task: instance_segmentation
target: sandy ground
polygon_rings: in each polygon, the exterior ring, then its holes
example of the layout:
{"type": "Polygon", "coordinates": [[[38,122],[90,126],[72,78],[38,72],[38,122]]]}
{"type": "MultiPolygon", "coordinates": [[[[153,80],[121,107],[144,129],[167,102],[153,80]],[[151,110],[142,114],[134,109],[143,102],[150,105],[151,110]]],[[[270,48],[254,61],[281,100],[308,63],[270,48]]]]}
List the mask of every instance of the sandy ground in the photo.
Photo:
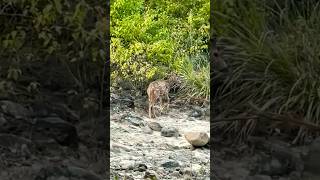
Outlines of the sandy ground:
{"type": "Polygon", "coordinates": [[[126,108],[121,110],[114,104],[111,113],[111,171],[113,175],[136,179],[142,179],[147,174],[154,174],[159,179],[187,179],[187,175],[190,174],[192,179],[209,179],[210,161],[210,152],[208,147],[193,149],[184,137],[184,132],[197,131],[205,132],[210,136],[210,126],[209,117],[203,115],[197,118],[191,117],[192,109],[188,108],[173,108],[166,114],[160,116],[155,119],[149,119],[146,111],[126,108]],[[176,137],[163,137],[160,132],[149,129],[147,123],[154,122],[158,123],[163,127],[175,127],[181,136],[176,137]],[[133,123],[127,117],[134,118],[133,123]]]}

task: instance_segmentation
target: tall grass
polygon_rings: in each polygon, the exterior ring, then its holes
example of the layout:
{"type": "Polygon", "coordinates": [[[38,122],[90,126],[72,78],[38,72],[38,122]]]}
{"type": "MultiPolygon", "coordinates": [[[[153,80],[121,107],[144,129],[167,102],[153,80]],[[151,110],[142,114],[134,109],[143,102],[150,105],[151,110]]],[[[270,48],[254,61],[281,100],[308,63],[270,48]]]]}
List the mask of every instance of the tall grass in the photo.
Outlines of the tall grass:
{"type": "Polygon", "coordinates": [[[178,66],[177,70],[183,79],[183,86],[181,87],[180,96],[184,98],[189,102],[195,101],[203,103],[208,102],[210,98],[210,68],[208,60],[208,55],[204,55],[198,54],[197,56],[185,58],[182,63],[178,66]]]}
{"type": "MultiPolygon", "coordinates": [[[[278,0],[270,1],[244,1],[234,0],[234,6],[223,4],[217,4],[218,9],[216,9],[215,18],[219,20],[215,28],[216,32],[221,36],[220,45],[225,47],[226,50],[225,55],[232,66],[233,72],[231,79],[224,87],[223,101],[233,104],[235,108],[245,110],[249,100],[268,111],[279,113],[293,112],[302,114],[305,120],[318,124],[320,123],[320,31],[320,22],[318,19],[320,12],[319,2],[313,1],[302,1],[298,4],[294,1],[282,1],[278,0]],[[231,13],[226,12],[226,8],[235,8],[235,12],[231,13]],[[220,24],[219,23],[227,23],[226,25],[220,24]]],[[[299,132],[298,139],[303,139],[303,135],[299,132]]]]}

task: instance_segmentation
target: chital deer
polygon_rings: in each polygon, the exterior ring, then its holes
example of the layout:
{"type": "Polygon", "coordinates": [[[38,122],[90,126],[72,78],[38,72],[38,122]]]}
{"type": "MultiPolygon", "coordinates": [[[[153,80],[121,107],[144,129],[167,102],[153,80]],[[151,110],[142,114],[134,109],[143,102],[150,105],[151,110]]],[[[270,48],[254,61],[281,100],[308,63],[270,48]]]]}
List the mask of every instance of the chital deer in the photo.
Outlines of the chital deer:
{"type": "Polygon", "coordinates": [[[169,101],[170,101],[169,97],[169,93],[170,89],[177,87],[181,82],[180,78],[176,75],[177,74],[172,73],[167,80],[157,80],[150,83],[147,89],[148,98],[149,102],[149,118],[156,117],[154,107],[158,100],[160,100],[160,105],[162,109],[163,107],[163,103],[164,97],[167,101],[167,109],[169,109],[169,101]]]}

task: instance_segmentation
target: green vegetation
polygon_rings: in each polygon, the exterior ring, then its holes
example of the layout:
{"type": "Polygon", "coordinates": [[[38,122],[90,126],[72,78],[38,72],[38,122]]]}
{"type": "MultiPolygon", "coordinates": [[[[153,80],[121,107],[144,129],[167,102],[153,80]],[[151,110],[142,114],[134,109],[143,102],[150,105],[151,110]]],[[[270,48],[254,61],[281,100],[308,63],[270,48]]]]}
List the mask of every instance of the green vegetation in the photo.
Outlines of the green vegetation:
{"type": "MultiPolygon", "coordinates": [[[[233,66],[233,75],[226,85],[224,93],[221,99],[225,107],[232,107],[226,111],[233,112],[243,112],[248,110],[247,104],[249,100],[266,111],[282,114],[289,113],[294,113],[301,114],[305,120],[318,124],[320,123],[320,45],[320,23],[319,19],[320,11],[320,3],[314,0],[308,1],[256,0],[230,0],[226,1],[215,1],[214,6],[214,19],[215,17],[214,32],[220,37],[219,44],[225,48],[224,54],[228,62],[233,66]]],[[[300,129],[296,139],[302,140],[307,135],[306,131],[300,129]]],[[[241,131],[234,126],[236,133],[241,131]]]]}
{"type": "Polygon", "coordinates": [[[185,82],[185,86],[184,90],[189,93],[182,93],[190,95],[186,98],[196,97],[205,100],[209,99],[210,80],[209,74],[208,48],[207,44],[209,37],[209,22],[210,0],[200,0],[194,1],[190,0],[180,1],[150,0],[152,1],[136,0],[111,0],[111,53],[111,80],[114,86],[121,86],[121,82],[131,83],[131,87],[141,92],[145,91],[148,83],[153,80],[161,78],[173,71],[183,76],[185,82]]]}
{"type": "Polygon", "coordinates": [[[76,1],[66,0],[56,0],[52,1],[46,0],[3,0],[0,6],[0,21],[1,25],[0,42],[0,56],[1,60],[0,83],[0,90],[1,96],[6,96],[9,94],[13,94],[18,91],[18,84],[21,91],[25,91],[48,85],[53,89],[51,81],[56,81],[55,83],[63,88],[75,88],[83,91],[93,84],[98,84],[97,77],[100,84],[102,78],[101,74],[106,55],[105,51],[106,47],[105,43],[106,35],[106,1],[102,1],[80,0],[76,1]],[[65,86],[67,81],[69,86],[65,86]]]}

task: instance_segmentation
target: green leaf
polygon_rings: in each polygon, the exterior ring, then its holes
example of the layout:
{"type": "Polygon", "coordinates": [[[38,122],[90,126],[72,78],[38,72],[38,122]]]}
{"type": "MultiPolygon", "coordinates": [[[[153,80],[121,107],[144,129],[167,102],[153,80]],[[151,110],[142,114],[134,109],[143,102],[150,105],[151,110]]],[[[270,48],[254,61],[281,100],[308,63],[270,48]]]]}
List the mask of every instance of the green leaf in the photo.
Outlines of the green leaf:
{"type": "Polygon", "coordinates": [[[49,16],[50,14],[50,12],[52,8],[52,4],[47,4],[49,5],[46,5],[42,12],[43,12],[44,16],[49,16]]]}
{"type": "Polygon", "coordinates": [[[13,31],[12,30],[11,35],[13,39],[16,37],[17,33],[17,31],[13,31]]]}
{"type": "Polygon", "coordinates": [[[69,61],[72,63],[77,61],[77,58],[73,58],[69,61]]]}
{"type": "Polygon", "coordinates": [[[54,0],[55,6],[57,11],[61,14],[62,12],[62,8],[61,1],[59,0],[54,0]]]}
{"type": "Polygon", "coordinates": [[[84,57],[84,52],[83,51],[79,51],[79,57],[82,58],[84,57]]]}
{"type": "Polygon", "coordinates": [[[71,34],[73,35],[72,36],[74,40],[78,40],[80,33],[79,32],[75,32],[71,34]]]}
{"type": "Polygon", "coordinates": [[[48,53],[51,54],[52,54],[55,49],[55,47],[54,46],[50,46],[47,50],[48,53]]]}

